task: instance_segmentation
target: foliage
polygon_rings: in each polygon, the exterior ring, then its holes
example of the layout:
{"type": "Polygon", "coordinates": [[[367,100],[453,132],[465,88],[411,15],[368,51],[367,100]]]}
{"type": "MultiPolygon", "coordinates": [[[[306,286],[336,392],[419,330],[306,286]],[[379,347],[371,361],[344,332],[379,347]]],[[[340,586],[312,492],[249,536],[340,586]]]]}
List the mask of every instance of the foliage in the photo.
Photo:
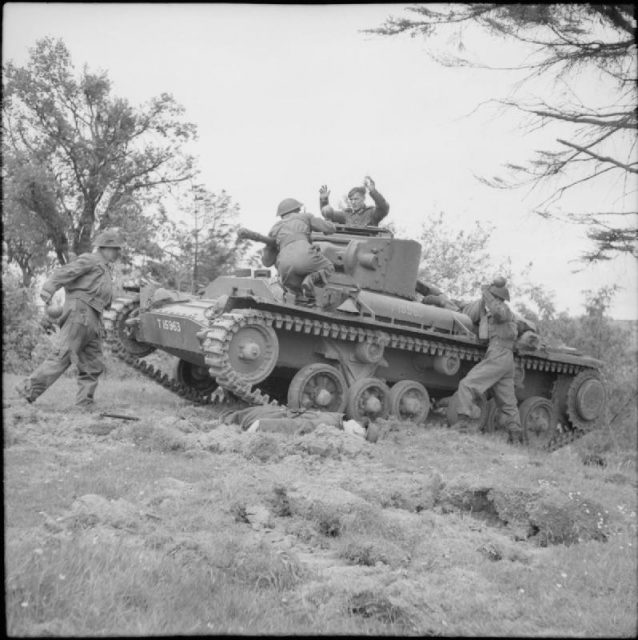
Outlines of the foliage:
{"type": "Polygon", "coordinates": [[[47,229],[42,220],[31,210],[21,202],[20,193],[29,187],[25,184],[26,176],[21,172],[15,172],[13,180],[5,179],[11,160],[10,154],[3,154],[3,193],[2,197],[4,254],[9,262],[18,265],[22,273],[22,283],[24,287],[30,287],[34,277],[48,265],[47,229]]]}
{"type": "Polygon", "coordinates": [[[419,240],[422,246],[422,262],[419,272],[419,279],[440,287],[449,297],[461,299],[480,295],[480,286],[492,280],[498,273],[509,279],[511,275],[511,266],[506,263],[495,264],[489,250],[486,246],[494,227],[489,225],[485,226],[477,220],[471,228],[454,231],[445,225],[443,212],[436,215],[429,215],[423,222],[419,240]]]}
{"type": "Polygon", "coordinates": [[[637,323],[617,323],[605,315],[619,287],[613,286],[585,292],[585,314],[577,317],[571,317],[565,312],[556,314],[551,297],[541,294],[537,290],[539,304],[535,313],[531,308],[518,305],[518,310],[537,322],[540,334],[548,344],[564,344],[578,349],[586,354],[599,359],[603,362],[602,372],[608,389],[609,426],[615,429],[625,429],[630,439],[635,439],[637,426],[638,362],[637,323]]]}
{"type": "Polygon", "coordinates": [[[445,66],[497,68],[479,63],[481,52],[463,53],[473,35],[484,33],[518,44],[523,57],[521,63],[508,65],[507,70],[521,70],[526,74],[514,93],[524,86],[539,94],[534,84],[546,78],[553,82],[552,100],[539,97],[531,100],[509,98],[495,102],[523,113],[531,130],[546,128],[556,143],[540,150],[525,165],[505,164],[510,176],[482,180],[498,189],[545,183],[552,187],[552,195],[537,205],[537,213],[545,217],[560,217],[587,226],[594,248],[582,257],[587,261],[605,260],[618,253],[628,253],[638,257],[635,194],[638,159],[636,155],[636,21],[632,4],[593,4],[587,3],[533,4],[465,3],[438,5],[417,5],[408,8],[414,17],[390,18],[380,27],[368,31],[385,35],[407,34],[424,36],[432,46],[431,55],[445,66]],[[562,201],[563,195],[588,188],[600,189],[601,179],[616,179],[611,188],[618,194],[611,209],[604,204],[594,203],[590,211],[578,211],[562,201]],[[450,42],[455,43],[460,54],[449,54],[450,42]],[[445,44],[435,37],[444,34],[452,36],[445,44]],[[596,82],[596,91],[591,91],[591,82],[596,82]]]}
{"type": "Polygon", "coordinates": [[[4,298],[2,308],[3,332],[3,370],[18,373],[27,373],[35,361],[42,360],[44,355],[52,348],[52,338],[44,333],[40,318],[42,314],[36,305],[34,292],[32,288],[23,287],[18,274],[7,265],[3,263],[2,284],[4,298]]]}
{"type": "Polygon", "coordinates": [[[245,243],[238,241],[236,234],[239,225],[235,222],[239,210],[238,206],[232,203],[230,196],[224,191],[217,195],[199,185],[193,191],[192,200],[185,210],[187,221],[179,223],[175,237],[180,251],[181,259],[176,275],[177,280],[189,282],[191,291],[195,292],[222,273],[228,272],[241,257],[245,243]]]}
{"type": "Polygon", "coordinates": [[[86,67],[76,76],[69,52],[63,41],[47,37],[37,41],[25,66],[17,66],[10,61],[3,67],[3,144],[6,226],[11,261],[26,260],[31,271],[39,269],[44,246],[51,247],[62,265],[67,262],[71,251],[78,254],[89,250],[94,233],[106,227],[119,226],[130,233],[130,242],[136,253],[158,256],[158,246],[152,241],[164,220],[145,212],[170,187],[191,178],[195,173],[193,158],[184,152],[184,146],[196,136],[195,126],[183,120],[183,108],[166,92],[135,109],[127,100],[112,95],[110,80],[105,72],[92,72],[86,67]],[[31,250],[36,243],[41,251],[31,250]],[[32,228],[30,219],[38,221],[32,228]]]}

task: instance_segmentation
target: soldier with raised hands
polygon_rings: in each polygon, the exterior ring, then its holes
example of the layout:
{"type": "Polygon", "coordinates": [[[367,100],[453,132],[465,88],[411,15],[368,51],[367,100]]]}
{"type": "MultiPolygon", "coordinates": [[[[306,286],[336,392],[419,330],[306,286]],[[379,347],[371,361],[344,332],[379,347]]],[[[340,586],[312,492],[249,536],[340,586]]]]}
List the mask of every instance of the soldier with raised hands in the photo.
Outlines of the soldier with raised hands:
{"type": "Polygon", "coordinates": [[[510,295],[504,278],[498,277],[491,284],[483,286],[481,299],[469,305],[464,311],[479,328],[479,338],[488,340],[488,348],[482,361],[473,367],[460,382],[456,393],[458,420],[452,427],[464,432],[476,426],[472,419],[474,405],[473,398],[492,388],[497,406],[500,411],[504,425],[508,432],[510,441],[520,442],[522,438],[522,431],[515,393],[514,380],[515,369],[513,352],[518,330],[515,316],[508,306],[510,295]]]}
{"type": "Polygon", "coordinates": [[[320,189],[320,206],[323,217],[333,222],[357,227],[370,226],[377,226],[389,213],[389,204],[385,199],[376,189],[375,183],[370,176],[365,176],[364,181],[364,186],[356,186],[351,189],[348,194],[349,207],[343,210],[336,210],[329,203],[329,191],[327,185],[323,185],[320,189]],[[365,206],[366,191],[374,202],[374,206],[365,206]]]}
{"type": "Polygon", "coordinates": [[[103,310],[109,308],[113,293],[111,266],[120,256],[122,242],[119,233],[113,229],[102,231],[93,242],[97,251],[84,253],[69,263],[55,270],[43,286],[41,297],[52,317],[58,316],[58,323],[61,328],[58,347],[36,370],[16,387],[17,392],[30,403],[36,399],[58,379],[72,363],[76,365],[78,385],[76,405],[81,408],[91,408],[94,404],[94,396],[99,377],[104,371],[102,356],[102,339],[104,332],[101,315],[103,310]],[[64,286],[65,291],[65,302],[63,309],[55,310],[49,306],[56,291],[64,286]]]}

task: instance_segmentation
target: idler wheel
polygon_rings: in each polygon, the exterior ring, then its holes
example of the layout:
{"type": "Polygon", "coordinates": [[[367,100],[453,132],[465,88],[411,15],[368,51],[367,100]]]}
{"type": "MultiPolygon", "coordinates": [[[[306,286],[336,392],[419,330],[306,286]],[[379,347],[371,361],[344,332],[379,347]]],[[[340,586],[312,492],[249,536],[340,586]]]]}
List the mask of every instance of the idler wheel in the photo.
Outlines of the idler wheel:
{"type": "Polygon", "coordinates": [[[549,443],[554,436],[558,434],[558,420],[553,404],[549,399],[538,396],[533,396],[524,400],[519,407],[519,411],[524,440],[531,447],[537,449],[544,449],[549,443]]]}
{"type": "Polygon", "coordinates": [[[117,344],[121,346],[127,354],[135,358],[141,358],[155,351],[156,347],[148,343],[140,342],[136,339],[136,328],[134,323],[127,323],[127,321],[138,318],[139,314],[139,305],[131,305],[117,314],[114,323],[114,336],[117,344]]]}
{"type": "Polygon", "coordinates": [[[373,378],[363,378],[354,382],[348,392],[347,408],[346,411],[350,418],[362,422],[367,418],[371,420],[381,417],[386,418],[390,412],[390,397],[391,393],[389,387],[379,379],[373,378]]]}
{"type": "Polygon", "coordinates": [[[208,367],[196,365],[190,362],[180,359],[177,363],[175,369],[175,378],[184,386],[201,394],[205,394],[212,393],[218,386],[216,381],[209,373],[208,367]]]}
{"type": "Polygon", "coordinates": [[[298,371],[290,382],[287,399],[288,406],[293,409],[304,409],[335,412],[343,412],[346,406],[347,392],[346,394],[347,385],[344,377],[336,368],[330,365],[319,363],[315,363],[304,367],[298,371]]]}
{"type": "Polygon", "coordinates": [[[390,396],[390,413],[394,415],[402,421],[411,421],[417,424],[424,423],[428,415],[430,408],[430,400],[429,395],[425,387],[418,382],[409,380],[402,380],[392,386],[390,396]]]}
{"type": "Polygon", "coordinates": [[[270,375],[276,365],[279,353],[279,347],[277,335],[272,327],[256,323],[247,323],[238,329],[232,338],[228,347],[228,357],[232,368],[238,375],[243,382],[253,385],[262,381],[270,375]]]}

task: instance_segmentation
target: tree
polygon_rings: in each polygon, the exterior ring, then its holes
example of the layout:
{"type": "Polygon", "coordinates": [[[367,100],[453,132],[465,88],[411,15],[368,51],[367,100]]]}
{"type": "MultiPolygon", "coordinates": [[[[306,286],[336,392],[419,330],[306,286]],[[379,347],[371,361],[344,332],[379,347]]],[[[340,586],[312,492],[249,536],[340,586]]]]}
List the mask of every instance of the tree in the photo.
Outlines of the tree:
{"type": "Polygon", "coordinates": [[[180,266],[181,280],[187,280],[190,284],[191,291],[195,292],[219,275],[233,268],[244,253],[246,243],[237,239],[236,233],[239,226],[236,221],[239,210],[238,205],[232,203],[230,196],[224,190],[218,195],[206,189],[201,185],[197,185],[192,191],[191,201],[186,210],[188,221],[179,223],[176,238],[180,253],[180,266]]]}
{"type": "Polygon", "coordinates": [[[552,194],[537,205],[536,213],[544,217],[555,217],[586,225],[594,248],[582,257],[587,261],[605,260],[620,253],[628,253],[638,258],[638,214],[635,204],[636,182],[638,173],[636,99],[636,21],[632,4],[592,4],[586,3],[530,4],[464,3],[439,5],[417,5],[407,9],[417,17],[390,18],[381,27],[366,31],[384,35],[408,34],[425,37],[438,48],[429,54],[446,66],[496,67],[479,63],[477,53],[459,54],[441,53],[439,47],[449,48],[449,43],[441,45],[436,36],[449,34],[461,52],[474,34],[483,32],[520,44],[524,55],[523,62],[507,68],[526,72],[519,86],[533,87],[535,80],[550,78],[565,90],[552,92],[557,97],[549,102],[542,98],[496,100],[502,106],[522,112],[531,130],[542,128],[553,134],[554,146],[540,150],[523,166],[511,163],[504,165],[510,174],[506,177],[483,178],[484,182],[498,188],[549,185],[552,194]],[[613,187],[620,195],[618,208],[601,208],[585,211],[575,210],[568,201],[566,211],[561,211],[564,196],[587,187],[599,188],[602,178],[616,178],[613,187]],[[577,86],[585,70],[587,83],[596,82],[597,90],[584,99],[578,95],[577,86]]]}
{"type": "Polygon", "coordinates": [[[160,282],[165,286],[183,291],[188,290],[194,294],[218,276],[231,271],[246,254],[247,244],[237,238],[239,208],[224,190],[216,194],[201,185],[195,185],[179,197],[179,221],[167,220],[160,233],[162,252],[162,259],[136,259],[135,275],[147,277],[160,282]]]}
{"type": "Polygon", "coordinates": [[[61,39],[44,38],[36,42],[26,66],[19,67],[10,62],[3,67],[3,126],[4,186],[11,194],[4,204],[12,210],[12,217],[5,224],[13,235],[20,235],[11,221],[25,221],[28,214],[39,219],[38,230],[44,232],[60,263],[68,262],[70,250],[77,254],[90,250],[94,232],[110,226],[121,226],[140,242],[136,250],[157,250],[146,240],[152,237],[161,221],[143,213],[169,188],[192,178],[195,173],[193,158],[184,152],[184,145],[196,136],[195,125],[183,121],[183,110],[169,94],[162,94],[136,109],[126,100],[112,95],[110,80],[105,72],[91,73],[86,66],[76,79],[68,49],[61,39]]]}
{"type": "Polygon", "coordinates": [[[495,263],[486,245],[493,230],[493,226],[485,226],[476,221],[472,227],[458,231],[453,230],[445,225],[443,212],[436,215],[429,215],[422,224],[419,240],[422,246],[421,263],[419,271],[419,279],[439,287],[449,296],[456,299],[465,299],[480,295],[480,286],[490,281],[497,275],[502,275],[509,279],[511,275],[511,267],[507,262],[495,263]]]}
{"type": "Polygon", "coordinates": [[[14,171],[14,180],[4,179],[8,166],[11,162],[9,155],[5,154],[3,167],[3,193],[2,197],[3,217],[3,253],[6,257],[8,263],[16,264],[22,272],[22,287],[29,287],[37,273],[46,267],[49,262],[47,244],[48,237],[46,225],[24,202],[22,181],[20,177],[20,171],[14,171]]]}

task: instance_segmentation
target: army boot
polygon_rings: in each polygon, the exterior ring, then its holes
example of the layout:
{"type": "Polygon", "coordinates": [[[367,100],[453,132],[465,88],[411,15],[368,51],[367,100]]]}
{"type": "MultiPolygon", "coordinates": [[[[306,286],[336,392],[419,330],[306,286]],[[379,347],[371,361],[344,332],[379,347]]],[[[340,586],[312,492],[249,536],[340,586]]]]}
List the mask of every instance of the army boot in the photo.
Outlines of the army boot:
{"type": "Polygon", "coordinates": [[[307,275],[303,280],[301,284],[301,292],[300,297],[304,299],[311,300],[315,300],[315,289],[314,284],[312,280],[311,275],[307,275]]]}
{"type": "Polygon", "coordinates": [[[16,385],[15,390],[20,397],[30,404],[34,402],[35,399],[32,394],[32,388],[29,380],[30,379],[26,378],[20,382],[16,385]]]}
{"type": "Polygon", "coordinates": [[[514,423],[510,423],[506,428],[508,436],[508,444],[520,445],[524,444],[523,430],[521,426],[514,423]]]}

